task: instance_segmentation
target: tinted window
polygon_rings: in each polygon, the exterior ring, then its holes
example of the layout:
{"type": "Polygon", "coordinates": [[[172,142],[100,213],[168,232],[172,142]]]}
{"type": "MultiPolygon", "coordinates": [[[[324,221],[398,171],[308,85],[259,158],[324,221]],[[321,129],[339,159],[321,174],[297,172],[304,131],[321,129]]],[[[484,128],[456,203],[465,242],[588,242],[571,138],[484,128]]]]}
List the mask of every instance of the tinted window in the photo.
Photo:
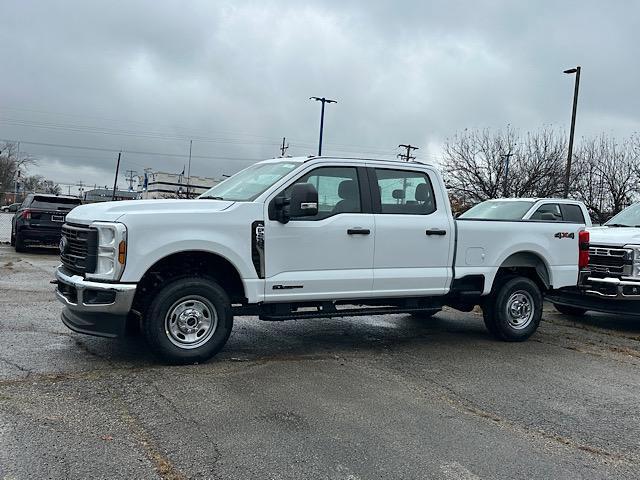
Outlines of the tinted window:
{"type": "Polygon", "coordinates": [[[80,199],[72,198],[64,198],[41,196],[36,195],[33,199],[33,201],[30,206],[37,209],[58,210],[69,210],[73,208],[81,203],[80,199]]]}
{"type": "Polygon", "coordinates": [[[500,201],[490,200],[481,203],[473,207],[458,217],[461,219],[477,219],[500,220],[520,220],[532,206],[534,202],[526,201],[500,201]]]}
{"type": "Polygon", "coordinates": [[[554,221],[563,221],[563,217],[560,208],[559,204],[544,204],[538,208],[531,217],[531,220],[554,221]]]}
{"type": "Polygon", "coordinates": [[[577,205],[566,204],[562,206],[564,220],[569,222],[581,224],[585,224],[585,219],[581,208],[577,205]]]}
{"type": "MultiPolygon", "coordinates": [[[[322,167],[309,172],[294,183],[309,183],[315,186],[318,193],[318,215],[310,217],[303,217],[304,220],[315,220],[325,218],[340,213],[361,213],[360,188],[356,167],[322,167]]],[[[285,196],[290,197],[290,186],[285,191],[285,196]]]]}
{"type": "Polygon", "coordinates": [[[377,179],[378,191],[380,196],[381,214],[431,214],[437,209],[431,181],[425,173],[412,171],[383,169],[375,169],[377,179]]]}

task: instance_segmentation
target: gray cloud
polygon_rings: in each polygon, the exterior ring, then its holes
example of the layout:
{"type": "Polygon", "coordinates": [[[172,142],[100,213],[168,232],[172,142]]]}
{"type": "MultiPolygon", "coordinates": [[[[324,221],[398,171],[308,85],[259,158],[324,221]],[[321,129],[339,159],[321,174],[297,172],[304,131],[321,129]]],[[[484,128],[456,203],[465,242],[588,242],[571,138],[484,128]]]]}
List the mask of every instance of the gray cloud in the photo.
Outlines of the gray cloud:
{"type": "MultiPolygon", "coordinates": [[[[124,154],[123,168],[180,171],[186,159],[189,138],[194,138],[193,174],[214,176],[238,170],[255,159],[275,156],[281,136],[289,138],[292,154],[311,155],[316,149],[319,105],[307,100],[310,95],[328,96],[340,102],[327,108],[325,146],[326,153],[392,157],[399,142],[417,144],[421,158],[436,162],[443,139],[464,128],[513,126],[526,131],[550,123],[564,128],[569,123],[573,78],[562,74],[562,70],[581,63],[583,70],[577,132],[580,137],[605,131],[621,137],[639,129],[640,101],[636,93],[640,68],[636,60],[640,5],[634,2],[354,2],[206,2],[82,2],[24,2],[5,3],[0,25],[0,53],[3,65],[0,81],[0,137],[28,141],[163,153],[168,155],[124,154]]],[[[38,172],[64,182],[111,183],[115,153],[24,144],[23,149],[39,156],[38,172]]]]}

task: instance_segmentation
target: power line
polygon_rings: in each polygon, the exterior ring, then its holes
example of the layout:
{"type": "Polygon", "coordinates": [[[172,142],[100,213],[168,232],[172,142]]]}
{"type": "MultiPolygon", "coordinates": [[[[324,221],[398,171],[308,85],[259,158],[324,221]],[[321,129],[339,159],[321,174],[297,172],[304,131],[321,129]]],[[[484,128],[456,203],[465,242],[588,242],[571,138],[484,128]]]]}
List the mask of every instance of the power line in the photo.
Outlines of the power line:
{"type": "Polygon", "coordinates": [[[133,190],[133,182],[136,177],[137,172],[133,170],[126,170],[127,177],[126,175],[125,179],[129,182],[129,190],[127,191],[132,192],[133,190]]]}

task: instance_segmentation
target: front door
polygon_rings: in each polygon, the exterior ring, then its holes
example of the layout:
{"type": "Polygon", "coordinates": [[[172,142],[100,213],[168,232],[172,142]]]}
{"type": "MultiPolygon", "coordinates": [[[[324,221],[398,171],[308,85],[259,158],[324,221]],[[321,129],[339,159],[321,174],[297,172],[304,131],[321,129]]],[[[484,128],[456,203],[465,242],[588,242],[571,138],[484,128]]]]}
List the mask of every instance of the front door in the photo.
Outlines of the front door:
{"type": "MultiPolygon", "coordinates": [[[[374,219],[370,209],[370,203],[365,196],[367,185],[364,169],[343,165],[312,168],[293,183],[309,182],[318,190],[319,210],[316,216],[291,219],[286,225],[268,218],[265,222],[265,301],[280,301],[311,300],[359,298],[371,295],[373,276],[372,272],[375,230],[374,219]]],[[[288,196],[289,185],[281,194],[288,196]]]]}
{"type": "Polygon", "coordinates": [[[371,170],[374,179],[372,183],[377,186],[373,201],[375,214],[376,238],[374,261],[374,290],[378,296],[411,296],[438,295],[446,293],[451,277],[453,234],[453,221],[448,209],[443,205],[448,199],[443,195],[439,196],[435,195],[429,171],[386,168],[376,168],[371,170]]]}

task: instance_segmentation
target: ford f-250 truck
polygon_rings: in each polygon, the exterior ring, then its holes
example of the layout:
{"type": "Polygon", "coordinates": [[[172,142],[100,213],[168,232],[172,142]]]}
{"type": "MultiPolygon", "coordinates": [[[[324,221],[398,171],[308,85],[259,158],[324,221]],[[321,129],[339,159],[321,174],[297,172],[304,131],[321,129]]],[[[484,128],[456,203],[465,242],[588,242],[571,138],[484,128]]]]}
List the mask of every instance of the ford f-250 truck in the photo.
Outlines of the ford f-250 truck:
{"type": "Polygon", "coordinates": [[[523,341],[536,331],[541,318],[543,293],[577,285],[581,269],[588,261],[588,235],[581,224],[567,222],[454,220],[442,177],[434,167],[422,163],[316,157],[275,159],[257,163],[212,188],[197,199],[111,202],[77,207],[67,217],[60,246],[62,264],[56,269],[57,297],[64,305],[62,320],[73,331],[115,338],[125,333],[128,322],[137,323],[152,350],[168,363],[202,362],[216,354],[226,342],[232,329],[234,315],[257,315],[264,320],[272,320],[380,314],[406,312],[429,316],[447,305],[467,312],[481,304],[488,331],[506,341],[523,341]]]}
{"type": "Polygon", "coordinates": [[[640,203],[636,203],[625,209],[602,226],[589,228],[591,240],[590,247],[589,275],[578,288],[554,292],[550,299],[559,311],[566,314],[576,316],[582,315],[588,311],[598,311],[606,313],[640,315],[640,203]]]}

